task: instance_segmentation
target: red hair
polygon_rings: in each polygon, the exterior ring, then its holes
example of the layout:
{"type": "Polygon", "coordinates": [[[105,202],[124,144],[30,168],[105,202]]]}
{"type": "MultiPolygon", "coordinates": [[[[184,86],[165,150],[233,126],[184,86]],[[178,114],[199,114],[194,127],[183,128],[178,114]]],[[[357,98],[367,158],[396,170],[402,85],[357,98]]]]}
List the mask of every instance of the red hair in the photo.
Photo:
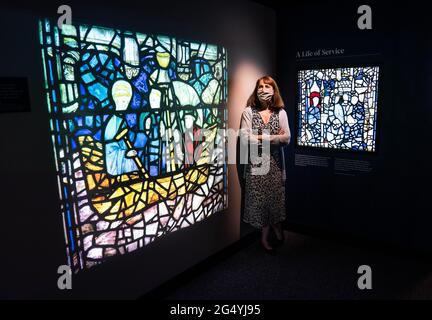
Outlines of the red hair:
{"type": "Polygon", "coordinates": [[[247,102],[247,105],[253,107],[258,107],[256,108],[261,109],[263,108],[258,98],[257,93],[258,87],[261,80],[265,83],[269,84],[273,87],[274,93],[273,97],[271,102],[272,102],[270,107],[276,109],[284,108],[284,103],[279,90],[278,86],[273,78],[269,76],[266,76],[259,78],[256,83],[255,88],[253,92],[249,98],[247,102]]]}

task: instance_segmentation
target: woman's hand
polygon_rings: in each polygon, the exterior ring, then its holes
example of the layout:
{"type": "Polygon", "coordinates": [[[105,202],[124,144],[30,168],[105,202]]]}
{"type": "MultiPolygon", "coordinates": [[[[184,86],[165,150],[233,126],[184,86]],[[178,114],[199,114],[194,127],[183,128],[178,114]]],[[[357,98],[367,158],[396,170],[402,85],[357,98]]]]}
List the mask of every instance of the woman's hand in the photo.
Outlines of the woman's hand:
{"type": "MultiPolygon", "coordinates": [[[[258,141],[262,141],[263,139],[263,135],[255,135],[255,136],[258,141]]],[[[278,133],[278,135],[284,135],[285,133],[285,132],[281,127],[278,133]]]]}
{"type": "Polygon", "coordinates": [[[262,141],[262,135],[253,135],[254,138],[259,141],[262,141]]]}

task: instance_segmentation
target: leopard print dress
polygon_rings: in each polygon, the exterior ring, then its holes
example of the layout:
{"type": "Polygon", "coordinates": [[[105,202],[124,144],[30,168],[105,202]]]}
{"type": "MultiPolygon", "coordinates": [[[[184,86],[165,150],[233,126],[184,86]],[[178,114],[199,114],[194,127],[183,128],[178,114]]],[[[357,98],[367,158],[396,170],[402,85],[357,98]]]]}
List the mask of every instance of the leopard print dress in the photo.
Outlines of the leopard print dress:
{"type": "MultiPolygon", "coordinates": [[[[245,207],[243,221],[257,228],[262,228],[270,224],[275,224],[285,220],[285,184],[283,180],[283,167],[282,163],[283,159],[280,148],[271,146],[270,152],[263,153],[261,148],[258,149],[258,156],[262,157],[261,163],[254,164],[252,158],[246,167],[245,178],[245,207]],[[252,174],[259,172],[261,167],[264,171],[260,174],[252,174]],[[269,169],[266,174],[267,168],[269,169]]],[[[279,114],[277,111],[271,113],[268,123],[266,125],[261,116],[256,108],[252,108],[252,130],[257,130],[258,134],[262,134],[263,130],[269,130],[269,134],[278,134],[280,129],[279,120],[279,114]]]]}

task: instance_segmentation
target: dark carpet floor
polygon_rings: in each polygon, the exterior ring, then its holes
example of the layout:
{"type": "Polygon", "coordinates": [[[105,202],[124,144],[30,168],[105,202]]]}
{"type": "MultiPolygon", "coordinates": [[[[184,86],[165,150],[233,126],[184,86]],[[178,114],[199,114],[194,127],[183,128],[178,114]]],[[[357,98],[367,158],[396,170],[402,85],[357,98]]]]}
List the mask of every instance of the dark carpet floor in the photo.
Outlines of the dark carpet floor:
{"type": "Polygon", "coordinates": [[[286,244],[279,248],[276,255],[268,255],[263,251],[257,238],[240,250],[216,263],[168,293],[163,299],[190,300],[211,300],[240,299],[265,300],[344,299],[432,299],[432,264],[416,257],[393,254],[340,244],[334,241],[320,239],[287,231],[288,238],[286,244]],[[359,265],[369,265],[372,270],[372,290],[360,290],[356,284],[360,276],[357,272],[359,265]]]}

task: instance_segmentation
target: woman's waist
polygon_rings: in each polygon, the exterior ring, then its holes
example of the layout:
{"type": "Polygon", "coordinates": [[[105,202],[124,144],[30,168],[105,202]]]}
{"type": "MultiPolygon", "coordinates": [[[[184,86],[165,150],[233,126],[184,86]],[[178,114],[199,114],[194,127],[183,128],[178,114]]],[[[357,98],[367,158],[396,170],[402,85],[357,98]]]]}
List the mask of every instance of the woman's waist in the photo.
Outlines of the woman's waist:
{"type": "Polygon", "coordinates": [[[273,144],[269,144],[265,145],[261,143],[259,143],[257,149],[260,151],[266,151],[268,150],[273,153],[277,153],[280,152],[281,148],[281,146],[273,144]]]}

